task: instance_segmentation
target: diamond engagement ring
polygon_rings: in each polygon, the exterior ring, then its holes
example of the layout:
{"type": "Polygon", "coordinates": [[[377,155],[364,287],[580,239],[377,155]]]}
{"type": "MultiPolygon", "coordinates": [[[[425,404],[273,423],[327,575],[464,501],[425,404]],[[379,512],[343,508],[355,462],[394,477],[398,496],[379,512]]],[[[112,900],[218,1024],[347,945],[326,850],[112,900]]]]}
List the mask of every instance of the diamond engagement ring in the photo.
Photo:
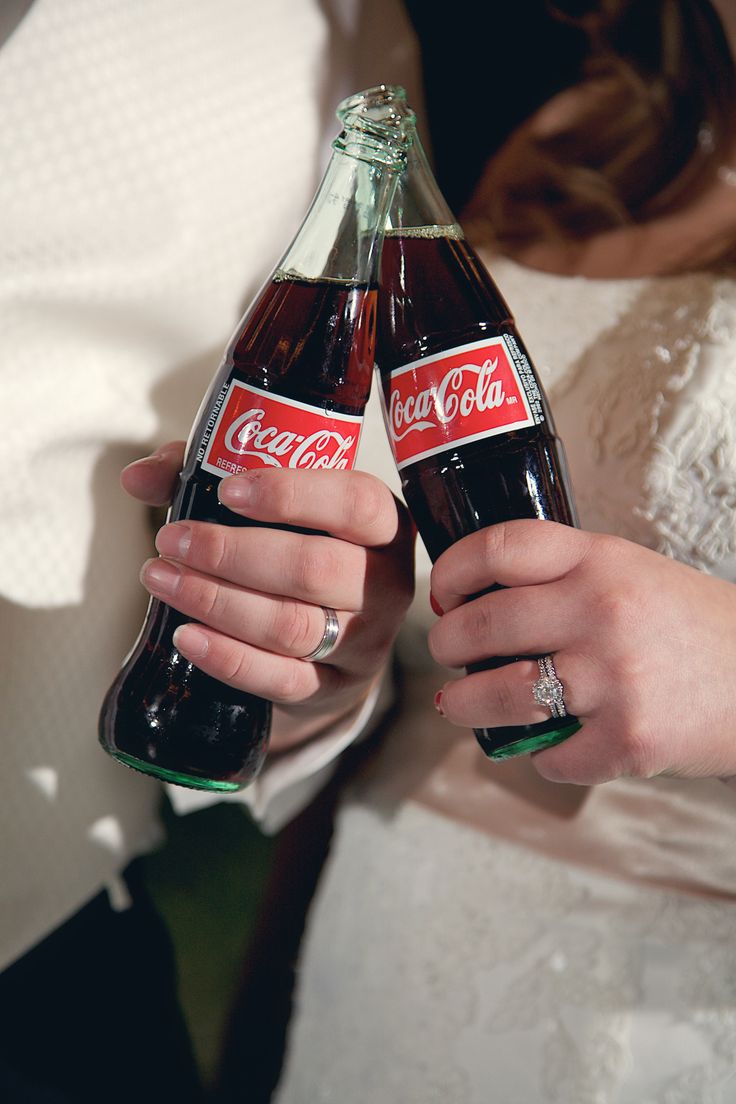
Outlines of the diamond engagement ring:
{"type": "Polygon", "coordinates": [[[321,661],[330,654],[336,645],[340,627],[336,611],[332,608],[321,606],[325,619],[325,625],[322,637],[316,648],[302,659],[313,662],[321,661]]]}
{"type": "Polygon", "coordinates": [[[563,718],[568,715],[564,701],[564,687],[557,675],[551,655],[546,655],[537,659],[541,677],[534,682],[532,689],[535,702],[549,709],[553,718],[563,718]]]}

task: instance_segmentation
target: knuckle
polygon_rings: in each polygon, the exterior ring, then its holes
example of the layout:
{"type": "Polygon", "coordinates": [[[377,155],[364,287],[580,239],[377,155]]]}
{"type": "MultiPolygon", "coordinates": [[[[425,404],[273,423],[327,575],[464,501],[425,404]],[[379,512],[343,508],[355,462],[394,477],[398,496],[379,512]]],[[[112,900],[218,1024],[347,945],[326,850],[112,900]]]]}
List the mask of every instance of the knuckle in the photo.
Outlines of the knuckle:
{"type": "Polygon", "coordinates": [[[190,602],[196,608],[198,615],[205,620],[214,618],[220,610],[221,602],[220,589],[216,583],[210,580],[202,578],[193,578],[190,583],[190,602]]]}
{"type": "Polygon", "coordinates": [[[508,530],[505,524],[502,523],[486,527],[483,531],[482,553],[487,562],[495,562],[503,559],[506,553],[508,537],[508,530]]]}
{"type": "Polygon", "coordinates": [[[488,603],[479,600],[460,607],[433,624],[428,635],[429,650],[434,660],[441,665],[455,667],[479,658],[482,652],[484,658],[490,651],[492,627],[491,615],[488,603]]]}
{"type": "Polygon", "coordinates": [[[275,639],[286,652],[307,653],[310,649],[310,642],[314,635],[311,625],[312,619],[309,608],[300,603],[289,602],[280,607],[274,618],[273,633],[275,639]]]}
{"type": "Polygon", "coordinates": [[[301,593],[309,600],[321,605],[319,599],[325,592],[329,584],[338,574],[337,558],[330,552],[327,543],[306,537],[299,545],[296,551],[296,578],[301,593]]]}
{"type": "Polygon", "coordinates": [[[445,665],[445,659],[443,634],[443,626],[439,623],[435,623],[430,629],[427,638],[428,649],[433,660],[440,665],[445,665]]]}
{"type": "Polygon", "coordinates": [[[252,662],[247,650],[233,642],[223,646],[221,661],[222,676],[224,681],[242,685],[246,685],[252,670],[252,662]]]}
{"type": "Polygon", "coordinates": [[[224,526],[213,524],[198,528],[196,540],[198,545],[194,550],[197,561],[202,562],[210,573],[225,578],[228,568],[229,554],[227,532],[224,526]]]}
{"type": "Polygon", "coordinates": [[[355,473],[356,478],[352,481],[346,507],[347,521],[350,527],[362,532],[378,532],[382,529],[386,510],[386,500],[383,486],[371,476],[365,473],[355,473]]]}
{"type": "Polygon", "coordinates": [[[269,511],[285,522],[293,521],[298,511],[299,498],[296,479],[293,472],[281,469],[276,475],[268,489],[268,495],[269,511]]]}
{"type": "Polygon", "coordinates": [[[569,771],[560,760],[559,748],[554,747],[549,749],[538,752],[530,757],[531,765],[541,777],[549,781],[558,782],[574,782],[569,771]]]}
{"type": "Polygon", "coordinates": [[[305,698],[304,674],[298,661],[296,660],[285,666],[279,677],[274,697],[283,704],[297,704],[305,698]]]}
{"type": "Polygon", "coordinates": [[[610,562],[618,562],[629,554],[629,545],[626,540],[613,534],[601,533],[589,533],[590,550],[598,558],[602,558],[610,562]]]}
{"type": "Polygon", "coordinates": [[[460,612],[464,623],[463,627],[463,636],[477,643],[487,643],[492,633],[493,621],[489,603],[482,600],[476,600],[461,608],[460,612]]]}
{"type": "Polygon", "coordinates": [[[642,704],[642,690],[646,683],[650,665],[648,658],[632,650],[624,652],[616,657],[615,664],[615,677],[617,684],[627,687],[629,698],[636,703],[638,709],[642,704]]]}
{"type": "Polygon", "coordinates": [[[625,635],[631,630],[633,618],[632,599],[630,595],[618,589],[606,589],[597,596],[596,603],[596,611],[597,621],[607,633],[615,633],[619,635],[625,635]]]}
{"type": "Polygon", "coordinates": [[[431,628],[427,637],[428,649],[433,660],[441,666],[448,668],[457,668],[463,665],[458,655],[458,640],[449,634],[445,626],[440,623],[436,623],[431,628]]]}
{"type": "Polygon", "coordinates": [[[515,689],[510,679],[507,675],[497,672],[494,681],[494,690],[496,701],[500,715],[507,716],[513,713],[515,704],[516,696],[515,689]]]}
{"type": "Polygon", "coordinates": [[[650,777],[656,773],[654,762],[655,751],[654,742],[647,727],[633,723],[622,728],[619,741],[620,747],[620,759],[618,772],[623,775],[636,778],[643,778],[650,777]]]}
{"type": "MultiPolygon", "coordinates": [[[[531,763],[539,775],[549,781],[566,784],[577,785],[592,785],[590,770],[578,761],[573,759],[559,748],[555,747],[533,755],[531,763]]],[[[607,772],[597,780],[601,781],[615,776],[607,772]]]]}

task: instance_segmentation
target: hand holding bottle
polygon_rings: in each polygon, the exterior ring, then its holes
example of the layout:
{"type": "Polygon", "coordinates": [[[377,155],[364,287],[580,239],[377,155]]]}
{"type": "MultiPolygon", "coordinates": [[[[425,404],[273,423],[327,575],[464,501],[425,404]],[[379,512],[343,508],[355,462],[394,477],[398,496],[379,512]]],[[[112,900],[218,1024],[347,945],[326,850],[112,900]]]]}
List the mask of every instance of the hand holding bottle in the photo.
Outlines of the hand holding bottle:
{"type": "MultiPolygon", "coordinates": [[[[338,117],[355,112],[393,127],[410,142],[406,171],[401,175],[389,211],[379,282],[377,353],[386,426],[401,479],[404,498],[431,559],[435,560],[454,542],[486,526],[516,518],[537,518],[575,525],[576,515],[561,441],[557,438],[547,400],[505,300],[464,236],[437,185],[415,129],[415,117],[400,87],[380,85],[352,96],[338,107],[338,117]]],[[[579,726],[575,716],[555,712],[534,724],[506,722],[475,727],[477,739],[489,758],[500,760],[548,747],[570,736],[579,726]]],[[[517,657],[513,652],[484,662],[495,668],[517,657]]]]}
{"type": "MultiPolygon", "coordinates": [[[[225,559],[232,548],[249,550],[251,562],[273,567],[275,553],[266,535],[223,539],[221,527],[254,527],[259,521],[228,509],[219,499],[219,485],[228,475],[246,472],[348,472],[354,465],[373,364],[377,268],[386,214],[405,158],[404,141],[392,130],[359,117],[347,116],[314,200],[297,234],[235,330],[199,410],[172,497],[169,519],[180,527],[167,530],[165,554],[185,558],[174,535],[187,533],[195,556],[209,535],[220,532],[220,550],[225,559]]],[[[157,588],[139,637],[107,692],[100,711],[98,740],[107,752],[127,766],[176,784],[227,793],[251,783],[263,761],[271,729],[272,700],[259,693],[242,692],[244,656],[224,664],[229,683],[211,676],[204,669],[215,649],[199,667],[185,653],[185,616],[167,599],[180,597],[179,590],[166,585],[164,565],[159,564],[157,588]]],[[[334,645],[335,613],[321,601],[323,621],[322,642],[311,659],[324,658],[327,645],[334,645]]],[[[212,586],[206,592],[215,613],[224,605],[222,590],[212,586]]],[[[205,557],[197,566],[205,576],[220,566],[205,557]]],[[[185,598],[194,615],[202,611],[188,588],[185,598]]],[[[293,684],[287,697],[299,699],[299,689],[293,684]]],[[[266,524],[279,524],[265,508],[266,524]]],[[[237,610],[242,616],[258,612],[241,606],[237,610]]],[[[300,523],[320,527],[320,519],[300,523]]],[[[251,646],[265,644],[258,635],[251,646]]],[[[249,584],[237,576],[229,582],[249,584]]],[[[177,575],[172,564],[168,581],[177,575]]],[[[347,526],[348,541],[356,534],[347,526]]]]}
{"type": "MultiPolygon", "coordinates": [[[[590,785],[623,776],[646,777],[664,773],[690,777],[733,776],[736,772],[736,700],[733,693],[733,672],[736,665],[736,586],[627,541],[548,522],[518,520],[490,527],[459,540],[438,559],[432,572],[432,592],[444,614],[430,632],[430,649],[437,662],[459,668],[493,655],[553,653],[568,710],[579,718],[583,728],[558,746],[534,754],[533,763],[547,779],[590,785]],[[467,600],[495,583],[505,588],[467,600]]],[[[549,714],[533,700],[531,686],[540,673],[534,660],[525,660],[493,670],[480,671],[444,685],[440,710],[454,724],[474,727],[533,724],[549,714]]]]}
{"type": "MultiPolygon", "coordinates": [[[[198,623],[178,628],[174,642],[181,654],[207,674],[238,690],[271,700],[275,704],[271,749],[279,752],[311,736],[359,705],[385,664],[413,593],[413,531],[406,511],[382,482],[367,473],[329,470],[292,470],[278,468],[233,476],[220,483],[220,501],[235,514],[266,524],[239,528],[194,521],[163,526],[155,541],[162,558],[147,561],[141,579],[150,593],[198,623]],[[334,650],[321,662],[304,661],[321,641],[325,626],[324,607],[336,609],[340,631],[334,650]],[[304,534],[269,526],[288,526],[322,531],[304,534]]],[[[126,468],[122,483],[130,495],[160,506],[169,501],[182,460],[183,445],[168,445],[154,456],[126,468]]]]}

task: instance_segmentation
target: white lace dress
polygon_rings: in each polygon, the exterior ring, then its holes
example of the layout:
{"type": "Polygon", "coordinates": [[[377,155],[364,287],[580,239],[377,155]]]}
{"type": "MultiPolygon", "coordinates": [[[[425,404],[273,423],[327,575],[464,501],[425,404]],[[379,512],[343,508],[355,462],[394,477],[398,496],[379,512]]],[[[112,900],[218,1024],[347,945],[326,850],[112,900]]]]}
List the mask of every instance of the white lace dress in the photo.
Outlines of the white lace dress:
{"type": "MultiPolygon", "coordinates": [[[[330,856],[310,914],[285,1069],[276,1098],[280,1104],[730,1104],[736,1100],[736,792],[716,781],[622,780],[589,791],[543,782],[524,760],[496,766],[434,714],[431,697],[446,675],[432,667],[423,641],[431,615],[422,585],[399,649],[404,672],[398,713],[380,751],[344,797],[330,856]]],[[[736,580],[736,283],[732,274],[699,274],[653,280],[593,281],[539,275],[505,261],[491,264],[544,381],[567,451],[583,527],[620,534],[712,573],[736,580]]],[[[376,426],[363,465],[388,471],[376,426]]]]}

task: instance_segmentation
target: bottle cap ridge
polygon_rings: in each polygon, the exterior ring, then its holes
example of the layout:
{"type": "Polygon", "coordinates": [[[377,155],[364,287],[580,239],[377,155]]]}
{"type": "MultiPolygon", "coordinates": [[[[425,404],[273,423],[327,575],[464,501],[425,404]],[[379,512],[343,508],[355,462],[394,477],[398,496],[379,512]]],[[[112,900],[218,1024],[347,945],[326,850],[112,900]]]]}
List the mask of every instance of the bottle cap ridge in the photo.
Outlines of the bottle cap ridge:
{"type": "Polygon", "coordinates": [[[403,131],[383,121],[358,112],[346,111],[340,118],[344,130],[332,141],[333,148],[359,159],[381,164],[393,171],[401,171],[405,168],[407,150],[410,143],[403,131]]]}
{"type": "Polygon", "coordinates": [[[417,116],[407,102],[405,89],[398,85],[380,84],[356,93],[342,100],[336,111],[338,119],[343,122],[350,115],[358,115],[391,128],[394,133],[399,132],[407,148],[413,143],[417,116]]]}

